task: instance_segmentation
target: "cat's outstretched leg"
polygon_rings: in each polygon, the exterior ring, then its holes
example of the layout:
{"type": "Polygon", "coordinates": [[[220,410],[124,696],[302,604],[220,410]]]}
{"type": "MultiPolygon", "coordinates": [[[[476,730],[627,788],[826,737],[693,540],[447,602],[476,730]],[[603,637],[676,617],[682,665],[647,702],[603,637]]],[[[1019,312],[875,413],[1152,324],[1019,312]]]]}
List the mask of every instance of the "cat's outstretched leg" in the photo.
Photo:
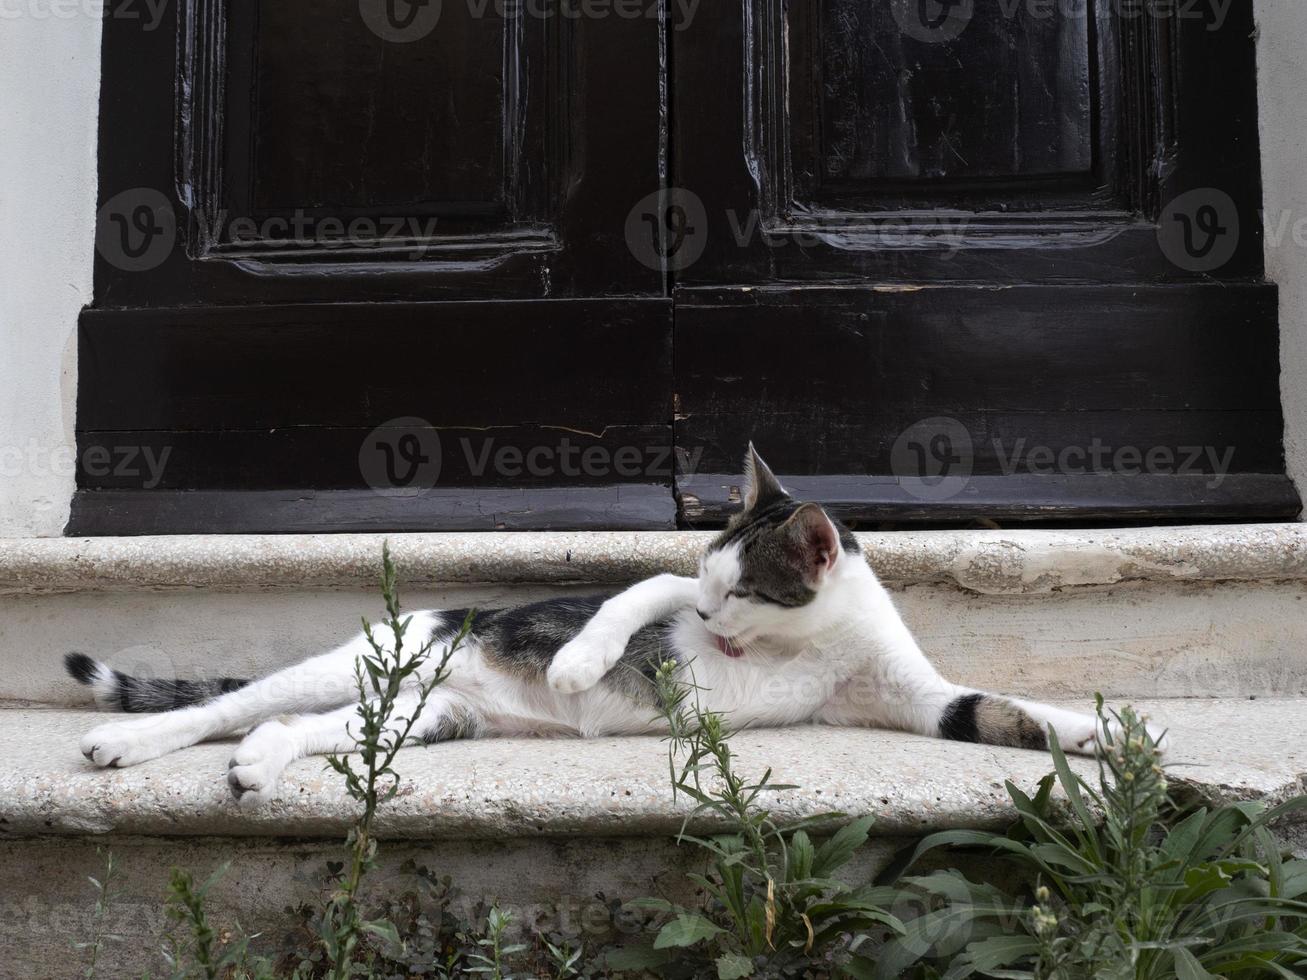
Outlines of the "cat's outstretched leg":
{"type": "Polygon", "coordinates": [[[1055,729],[1060,746],[1068,752],[1093,755],[1103,737],[1097,717],[1044,704],[980,692],[954,685],[936,676],[913,678],[910,682],[886,683],[883,677],[854,678],[823,711],[819,720],[829,724],[870,726],[909,731],[940,738],[1003,746],[1043,750],[1048,749],[1048,727],[1055,729]]]}
{"type": "Polygon", "coordinates": [[[1103,741],[1102,724],[1096,715],[979,691],[955,685],[943,678],[927,660],[883,589],[878,588],[868,595],[860,634],[874,639],[863,670],[848,681],[821,713],[818,720],[831,724],[864,725],[909,731],[940,738],[1022,748],[1047,749],[1049,728],[1053,727],[1062,748],[1069,752],[1094,755],[1103,741]]]}
{"type": "Polygon", "coordinates": [[[577,693],[594,687],[605,674],[617,664],[634,634],[644,627],[667,618],[685,607],[694,605],[698,596],[698,580],[669,574],[661,574],[632,586],[606,601],[578,635],[559,649],[547,671],[547,679],[550,686],[561,693],[577,693]]]}
{"type": "MultiPolygon", "coordinates": [[[[332,652],[317,656],[206,702],[163,713],[98,726],[84,736],[80,744],[82,754],[98,766],[123,767],[134,765],[200,742],[239,733],[265,719],[279,715],[327,710],[356,700],[355,665],[357,658],[372,651],[362,634],[332,652]]],[[[428,635],[436,620],[431,613],[415,613],[409,636],[428,635]]],[[[378,627],[379,637],[389,636],[383,627],[378,627]]]]}
{"type": "MultiPolygon", "coordinates": [[[[929,677],[916,672],[911,678],[888,679],[882,675],[855,679],[825,708],[819,720],[831,724],[864,725],[910,731],[943,739],[1039,750],[1048,749],[1048,729],[1053,728],[1060,746],[1067,752],[1094,756],[1104,744],[1104,724],[1096,715],[1032,701],[983,692],[951,684],[932,671],[929,677]]],[[[1165,733],[1151,725],[1147,727],[1155,743],[1163,750],[1167,749],[1165,733]]],[[[1114,736],[1121,730],[1118,722],[1110,718],[1105,725],[1114,736]]]]}
{"type": "MultiPolygon", "coordinates": [[[[247,808],[261,805],[274,798],[279,776],[289,763],[305,756],[356,751],[359,720],[357,705],[349,705],[324,714],[288,716],[265,722],[248,734],[236,749],[229,764],[228,785],[240,805],[247,808]]],[[[482,728],[480,718],[466,700],[447,689],[433,689],[409,735],[424,743],[476,737],[482,728]]],[[[393,737],[401,732],[418,706],[419,694],[411,691],[398,697],[386,729],[393,737]]]]}

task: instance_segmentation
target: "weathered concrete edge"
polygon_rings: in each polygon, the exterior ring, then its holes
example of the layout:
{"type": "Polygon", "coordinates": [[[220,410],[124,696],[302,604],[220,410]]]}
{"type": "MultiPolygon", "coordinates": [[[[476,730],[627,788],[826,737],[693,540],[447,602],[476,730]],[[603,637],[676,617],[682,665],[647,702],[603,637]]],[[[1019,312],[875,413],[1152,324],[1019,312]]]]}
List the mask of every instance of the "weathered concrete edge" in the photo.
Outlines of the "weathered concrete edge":
{"type": "MultiPolygon", "coordinates": [[[[205,588],[240,590],[295,588],[370,587],[376,580],[382,541],[388,540],[406,583],[415,586],[468,583],[613,584],[632,581],[665,571],[691,574],[710,532],[526,532],[303,535],[211,535],[62,539],[0,539],[0,594],[205,588]]],[[[1307,524],[1264,524],[1063,531],[1015,530],[885,532],[859,534],[871,564],[885,580],[899,584],[942,583],[985,595],[1033,594],[1141,580],[1181,582],[1307,580],[1307,524]]]]}
{"type": "MultiPolygon", "coordinates": [[[[357,811],[338,778],[317,759],[300,760],[288,770],[278,799],[270,806],[246,812],[232,802],[223,777],[231,743],[211,743],[125,770],[96,770],[75,751],[75,739],[101,716],[86,710],[32,710],[0,711],[0,732],[14,748],[13,760],[0,770],[0,840],[48,836],[120,835],[327,838],[343,835],[357,811]]],[[[449,742],[437,749],[405,749],[397,765],[404,779],[399,794],[378,813],[377,835],[390,839],[510,839],[592,835],[629,838],[675,834],[690,811],[691,800],[673,800],[666,776],[664,746],[657,737],[597,739],[583,744],[531,739],[449,742]]],[[[877,836],[910,837],[945,829],[1001,829],[1018,816],[1003,785],[1006,779],[1030,792],[1053,766],[1047,754],[925,739],[893,732],[801,726],[739,733],[733,743],[741,770],[756,773],[771,765],[777,782],[800,785],[768,799],[774,818],[789,823],[838,810],[850,815],[875,814],[877,836]]],[[[1307,764],[1296,737],[1307,714],[1307,700],[1140,701],[1136,706],[1171,731],[1178,744],[1168,760],[1171,779],[1207,804],[1252,800],[1274,805],[1307,791],[1307,764]]],[[[1092,759],[1072,758],[1071,767],[1093,782],[1098,768],[1092,759]]],[[[691,833],[721,829],[698,817],[689,822],[691,833]]],[[[1307,824],[1307,813],[1292,817],[1295,827],[1307,824]]]]}

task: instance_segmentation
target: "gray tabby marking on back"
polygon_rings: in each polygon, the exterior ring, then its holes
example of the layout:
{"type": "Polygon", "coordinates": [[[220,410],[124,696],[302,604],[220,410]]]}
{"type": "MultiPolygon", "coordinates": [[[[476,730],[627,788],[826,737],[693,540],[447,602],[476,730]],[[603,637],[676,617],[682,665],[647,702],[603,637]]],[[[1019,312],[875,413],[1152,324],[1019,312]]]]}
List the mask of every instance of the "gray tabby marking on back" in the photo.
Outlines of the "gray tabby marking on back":
{"type": "MultiPolygon", "coordinates": [[[[552,599],[513,608],[477,610],[467,642],[475,642],[487,664],[495,669],[529,680],[542,680],[559,649],[578,635],[607,599],[606,595],[552,599]]],[[[660,662],[675,656],[666,640],[668,621],[645,626],[635,633],[618,663],[604,678],[602,683],[619,692],[641,701],[651,700],[653,690],[653,677],[660,662]]],[[[431,633],[438,645],[447,643],[456,636],[468,613],[467,609],[444,611],[431,633]]]]}

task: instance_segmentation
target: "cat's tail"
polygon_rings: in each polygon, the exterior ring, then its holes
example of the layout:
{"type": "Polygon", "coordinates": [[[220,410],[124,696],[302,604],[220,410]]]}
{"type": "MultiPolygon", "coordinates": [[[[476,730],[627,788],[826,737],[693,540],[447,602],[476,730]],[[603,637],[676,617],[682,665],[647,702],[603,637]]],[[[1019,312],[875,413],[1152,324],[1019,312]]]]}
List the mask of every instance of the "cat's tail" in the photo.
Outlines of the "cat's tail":
{"type": "Polygon", "coordinates": [[[206,702],[218,696],[242,688],[250,682],[246,679],[221,678],[210,680],[142,679],[121,673],[81,653],[68,653],[64,659],[65,668],[74,679],[91,688],[97,705],[103,709],[126,712],[163,712],[206,702]]]}

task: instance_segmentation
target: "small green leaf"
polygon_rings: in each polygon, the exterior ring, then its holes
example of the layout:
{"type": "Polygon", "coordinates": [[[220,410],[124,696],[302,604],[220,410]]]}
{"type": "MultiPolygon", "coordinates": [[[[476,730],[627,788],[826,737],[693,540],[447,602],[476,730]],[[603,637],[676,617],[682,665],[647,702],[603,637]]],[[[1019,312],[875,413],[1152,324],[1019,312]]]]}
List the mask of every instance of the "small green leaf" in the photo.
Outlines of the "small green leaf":
{"type": "Polygon", "coordinates": [[[749,958],[738,954],[726,953],[716,959],[718,980],[738,980],[752,975],[754,971],[754,964],[749,958]]]}
{"type": "Polygon", "coordinates": [[[1215,976],[1204,969],[1194,954],[1187,949],[1179,946],[1173,951],[1174,963],[1178,980],[1216,980],[1215,976]]]}
{"type": "Polygon", "coordinates": [[[1011,965],[1024,957],[1036,955],[1039,949],[1037,940],[1029,936],[1015,936],[999,935],[969,944],[966,949],[965,957],[968,964],[978,972],[988,973],[998,968],[1011,965]]]}
{"type": "Polygon", "coordinates": [[[814,877],[826,877],[849,861],[857,850],[867,841],[874,817],[869,815],[858,819],[844,826],[818,848],[812,862],[810,875],[814,877]]]}
{"type": "Polygon", "coordinates": [[[654,949],[665,949],[671,947],[688,947],[723,932],[721,928],[702,916],[689,913],[680,913],[677,917],[663,926],[654,941],[654,949]]]}

